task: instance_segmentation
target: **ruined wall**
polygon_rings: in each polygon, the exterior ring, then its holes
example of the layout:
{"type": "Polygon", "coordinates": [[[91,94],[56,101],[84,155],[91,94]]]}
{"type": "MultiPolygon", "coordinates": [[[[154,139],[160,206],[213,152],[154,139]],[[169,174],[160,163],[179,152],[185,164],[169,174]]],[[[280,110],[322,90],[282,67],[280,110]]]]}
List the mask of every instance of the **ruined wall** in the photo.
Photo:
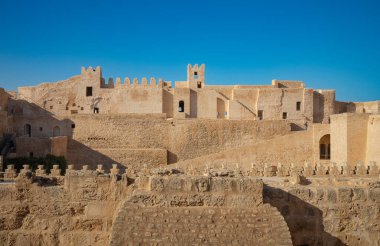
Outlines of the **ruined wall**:
{"type": "Polygon", "coordinates": [[[371,181],[358,179],[340,179],[333,182],[327,178],[322,180],[314,179],[308,179],[312,183],[306,186],[298,185],[290,185],[280,181],[281,180],[273,181],[269,179],[264,179],[264,202],[270,204],[278,209],[284,217],[289,227],[294,245],[380,245],[379,225],[378,221],[380,217],[380,187],[377,177],[371,181]]]}
{"type": "Polygon", "coordinates": [[[223,177],[172,175],[168,177],[154,176],[148,177],[146,189],[137,190],[121,205],[112,228],[111,241],[110,245],[123,245],[129,243],[135,244],[160,242],[164,245],[186,245],[190,243],[227,245],[234,244],[245,244],[266,245],[270,244],[277,245],[291,245],[290,237],[285,223],[276,209],[266,205],[262,206],[262,183],[258,179],[246,177],[223,177]],[[271,223],[265,223],[270,219],[271,223]]]}
{"type": "Polygon", "coordinates": [[[1,184],[0,189],[2,199],[0,203],[0,241],[2,245],[107,245],[109,241],[109,236],[112,225],[112,219],[113,213],[119,201],[128,194],[121,191],[126,187],[119,182],[113,182],[109,176],[98,177],[88,170],[88,173],[80,172],[70,178],[71,187],[66,188],[58,184],[63,182],[62,177],[54,178],[48,178],[38,177],[30,179],[18,179],[15,184],[1,184]]]}
{"type": "MultiPolygon", "coordinates": [[[[0,202],[0,240],[6,245],[19,245],[25,243],[56,245],[122,245],[128,243],[142,243],[185,244],[192,242],[225,245],[235,244],[246,245],[380,245],[380,238],[378,222],[380,214],[380,184],[378,180],[379,170],[366,174],[344,175],[331,172],[327,174],[307,175],[305,179],[294,179],[298,170],[293,168],[291,176],[281,177],[257,177],[254,173],[247,174],[238,168],[234,169],[222,168],[204,170],[203,175],[191,174],[194,170],[190,170],[185,174],[179,169],[163,169],[145,170],[137,176],[121,175],[115,166],[109,175],[99,166],[97,172],[85,169],[78,171],[68,168],[65,177],[44,174],[33,176],[24,170],[16,179],[15,183],[1,184],[0,193],[3,198],[0,202]]],[[[265,176],[270,173],[264,170],[265,176]]]]}

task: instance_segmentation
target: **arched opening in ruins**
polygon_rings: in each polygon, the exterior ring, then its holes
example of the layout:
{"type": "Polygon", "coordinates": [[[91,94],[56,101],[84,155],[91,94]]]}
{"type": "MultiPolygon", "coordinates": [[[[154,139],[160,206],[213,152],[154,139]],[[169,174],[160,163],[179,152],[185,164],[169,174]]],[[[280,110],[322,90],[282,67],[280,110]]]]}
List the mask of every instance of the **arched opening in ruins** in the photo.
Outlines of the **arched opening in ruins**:
{"type": "Polygon", "coordinates": [[[217,99],[217,118],[222,119],[226,118],[225,117],[225,103],[222,99],[218,98],[217,99]]]}
{"type": "Polygon", "coordinates": [[[330,144],[330,134],[326,134],[320,139],[319,143],[320,155],[320,159],[325,160],[329,160],[330,158],[331,149],[330,144]]]}
{"type": "Polygon", "coordinates": [[[178,112],[184,112],[184,101],[180,100],[182,101],[179,101],[178,108],[178,112]]]}
{"type": "Polygon", "coordinates": [[[31,137],[31,125],[29,124],[25,124],[24,127],[24,135],[28,135],[28,137],[31,137]]]}
{"type": "Polygon", "coordinates": [[[53,129],[53,137],[56,137],[61,135],[60,131],[60,127],[59,126],[55,126],[53,129]]]}

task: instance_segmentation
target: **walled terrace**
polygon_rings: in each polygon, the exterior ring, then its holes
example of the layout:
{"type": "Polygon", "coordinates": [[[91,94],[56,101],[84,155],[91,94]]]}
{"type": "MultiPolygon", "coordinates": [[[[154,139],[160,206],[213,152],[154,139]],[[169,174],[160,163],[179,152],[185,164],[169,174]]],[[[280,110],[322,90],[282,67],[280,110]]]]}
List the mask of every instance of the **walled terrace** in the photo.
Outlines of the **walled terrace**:
{"type": "Polygon", "coordinates": [[[94,171],[85,166],[79,171],[69,164],[64,176],[56,165],[48,174],[41,165],[33,173],[28,165],[17,172],[10,164],[2,175],[0,186],[0,193],[3,198],[0,208],[0,241],[8,245],[54,245],[137,245],[141,244],[160,245],[248,245],[253,243],[257,245],[379,245],[380,193],[379,170],[374,162],[369,168],[358,162],[354,169],[340,169],[335,165],[298,165],[285,171],[281,169],[281,165],[266,165],[263,170],[245,170],[236,165],[233,169],[225,165],[187,168],[169,166],[152,169],[144,168],[137,173],[127,170],[122,172],[116,163],[110,170],[105,170],[101,164],[94,171]]]}

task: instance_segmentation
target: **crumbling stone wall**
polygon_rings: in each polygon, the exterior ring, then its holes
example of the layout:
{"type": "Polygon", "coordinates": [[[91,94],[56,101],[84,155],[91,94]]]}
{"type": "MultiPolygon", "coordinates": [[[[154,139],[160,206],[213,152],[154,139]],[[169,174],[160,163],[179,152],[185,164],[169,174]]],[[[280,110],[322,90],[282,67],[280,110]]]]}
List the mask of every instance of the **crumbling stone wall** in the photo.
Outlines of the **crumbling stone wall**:
{"type": "Polygon", "coordinates": [[[280,179],[274,180],[263,180],[266,184],[264,187],[264,202],[278,208],[285,219],[291,233],[294,245],[380,245],[380,228],[378,222],[380,218],[380,185],[377,179],[344,178],[332,180],[325,178],[322,179],[314,178],[309,179],[310,184],[306,186],[300,185],[292,185],[280,179]]]}
{"type": "Polygon", "coordinates": [[[1,197],[0,206],[0,245],[108,245],[113,213],[119,201],[125,196],[125,192],[120,193],[122,188],[121,184],[111,180],[110,177],[96,177],[89,171],[88,173],[82,172],[76,176],[70,177],[72,188],[76,182],[75,189],[65,189],[63,185],[63,177],[38,177],[30,178],[20,175],[17,179],[15,184],[0,184],[0,190],[1,197]]]}
{"type": "Polygon", "coordinates": [[[189,176],[185,175],[159,176],[146,177],[140,180],[142,190],[136,190],[120,207],[113,224],[111,238],[111,245],[139,244],[143,243],[162,245],[189,245],[193,243],[213,245],[247,245],[251,244],[260,245],[291,245],[289,233],[285,222],[276,209],[268,205],[262,205],[262,183],[259,179],[247,177],[229,177],[229,175],[236,176],[233,172],[226,171],[211,173],[219,176],[189,176]]]}

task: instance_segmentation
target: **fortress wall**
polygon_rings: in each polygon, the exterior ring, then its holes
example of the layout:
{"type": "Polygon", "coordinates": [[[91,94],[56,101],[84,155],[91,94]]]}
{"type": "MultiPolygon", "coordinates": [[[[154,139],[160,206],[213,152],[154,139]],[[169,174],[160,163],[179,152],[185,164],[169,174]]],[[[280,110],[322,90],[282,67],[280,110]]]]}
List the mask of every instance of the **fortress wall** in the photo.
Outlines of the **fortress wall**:
{"type": "Polygon", "coordinates": [[[178,166],[184,167],[185,169],[195,167],[201,170],[207,166],[212,167],[219,167],[223,165],[229,166],[231,168],[236,168],[236,165],[248,171],[252,166],[263,169],[265,164],[273,165],[277,166],[278,162],[289,168],[292,163],[301,167],[306,161],[312,163],[313,159],[313,135],[312,131],[302,131],[283,136],[278,136],[265,140],[259,140],[254,144],[246,146],[238,147],[199,157],[192,159],[179,162],[178,166]]]}
{"type": "Polygon", "coordinates": [[[331,161],[334,162],[338,163],[347,162],[348,160],[348,147],[347,118],[347,114],[342,114],[338,115],[334,115],[330,118],[332,119],[330,126],[331,130],[331,161]]]}
{"type": "Polygon", "coordinates": [[[237,100],[244,105],[255,114],[257,113],[257,103],[259,96],[259,89],[248,89],[250,90],[244,89],[234,89],[232,98],[233,100],[237,100]]]}
{"type": "MultiPolygon", "coordinates": [[[[261,121],[245,120],[241,121],[225,120],[175,120],[171,121],[163,119],[153,118],[144,119],[126,115],[111,116],[98,114],[100,115],[77,115],[69,119],[76,126],[73,130],[73,140],[69,142],[68,158],[76,164],[78,162],[88,162],[93,156],[99,158],[103,161],[108,161],[100,164],[110,164],[113,162],[117,163],[124,154],[113,151],[109,152],[110,156],[107,156],[105,149],[121,149],[123,153],[129,149],[146,149],[146,151],[152,150],[150,157],[157,156],[154,149],[166,149],[168,152],[168,163],[174,163],[178,161],[195,158],[200,156],[218,152],[232,148],[243,146],[251,145],[262,139],[266,139],[276,135],[284,135],[290,132],[290,127],[288,123],[284,121],[261,121]],[[85,156],[90,156],[86,160],[85,156]]],[[[156,164],[161,161],[163,156],[161,154],[159,160],[151,161],[146,164],[156,164]]],[[[101,163],[92,163],[93,166],[101,163]]],[[[127,163],[130,160],[124,159],[127,163]]]]}
{"type": "Polygon", "coordinates": [[[186,118],[190,117],[190,110],[191,105],[190,90],[189,88],[175,88],[173,91],[173,101],[172,99],[173,107],[172,105],[173,113],[173,117],[176,118],[186,118]],[[183,101],[184,105],[183,112],[179,112],[179,102],[182,101],[183,101]]]}
{"type": "Polygon", "coordinates": [[[7,112],[5,111],[0,111],[0,138],[2,138],[4,133],[8,132],[7,131],[8,125],[8,121],[7,112]]]}
{"type": "Polygon", "coordinates": [[[372,101],[368,102],[354,102],[348,103],[347,108],[347,112],[352,113],[366,113],[379,114],[380,112],[380,101],[372,101]]]}
{"type": "Polygon", "coordinates": [[[68,147],[68,161],[76,165],[87,164],[94,167],[98,164],[103,164],[109,166],[113,163],[119,163],[125,166],[142,168],[144,164],[151,166],[162,165],[167,163],[167,151],[169,144],[168,129],[170,124],[164,119],[158,115],[116,115],[112,116],[98,114],[100,115],[77,115],[71,118],[75,125],[72,138],[69,142],[68,147]]]}
{"type": "Polygon", "coordinates": [[[286,112],[287,114],[287,119],[291,120],[300,119],[302,118],[304,114],[303,115],[304,99],[304,89],[283,89],[284,91],[283,97],[281,101],[281,105],[282,111],[279,117],[282,117],[282,113],[286,112]],[[297,102],[300,102],[301,104],[300,110],[297,110],[297,102]]]}
{"type": "Polygon", "coordinates": [[[202,90],[197,92],[197,117],[200,119],[209,119],[224,118],[225,116],[225,112],[227,112],[228,111],[226,99],[220,95],[220,94],[215,91],[211,90],[202,90]],[[221,106],[219,111],[218,113],[218,108],[219,104],[221,106]]]}
{"type": "MultiPolygon", "coordinates": [[[[287,119],[299,119],[304,117],[303,108],[305,107],[304,94],[304,88],[285,88],[281,89],[275,88],[270,89],[260,89],[259,91],[257,103],[255,107],[258,110],[263,110],[263,119],[271,120],[282,119],[283,117],[283,113],[286,112],[287,114],[287,119]],[[297,102],[301,102],[301,106],[300,110],[297,110],[296,105],[297,102]]],[[[306,108],[310,105],[309,101],[306,101],[308,104],[306,108]]]]}
{"type": "Polygon", "coordinates": [[[257,110],[263,110],[263,119],[267,120],[278,119],[282,116],[282,109],[281,107],[282,103],[283,91],[280,89],[262,89],[260,90],[259,91],[259,97],[256,106],[257,110]]]}
{"type": "Polygon", "coordinates": [[[54,133],[54,127],[58,126],[60,130],[60,135],[72,136],[72,121],[66,119],[62,120],[45,114],[46,115],[36,115],[32,117],[27,117],[20,115],[13,116],[12,122],[13,126],[13,130],[16,134],[16,136],[23,136],[27,135],[25,129],[25,125],[28,124],[31,126],[31,136],[34,137],[46,138],[53,137],[54,133]]]}
{"type": "Polygon", "coordinates": [[[221,94],[229,100],[232,100],[233,98],[233,94],[234,86],[206,86],[205,89],[214,90],[221,94]]]}
{"type": "Polygon", "coordinates": [[[369,115],[365,114],[347,114],[347,143],[348,147],[347,151],[348,153],[348,157],[347,161],[349,165],[354,165],[358,162],[362,162],[366,160],[367,138],[367,133],[368,121],[369,115]]]}
{"type": "Polygon", "coordinates": [[[274,86],[276,88],[304,88],[306,84],[301,81],[282,80],[272,80],[272,86],[274,86]]]}
{"type": "MultiPolygon", "coordinates": [[[[353,166],[358,162],[362,162],[366,160],[367,156],[367,138],[368,134],[376,136],[376,133],[372,132],[372,130],[377,128],[372,128],[370,134],[367,129],[370,125],[369,120],[369,114],[360,114],[344,113],[346,114],[333,115],[331,125],[331,146],[332,161],[337,162],[347,162],[348,165],[353,166]]],[[[371,156],[372,159],[375,156],[371,156]]]]}
{"type": "Polygon", "coordinates": [[[47,154],[51,154],[51,142],[49,138],[38,138],[30,137],[32,138],[26,137],[18,137],[20,138],[16,138],[16,147],[17,145],[16,152],[17,156],[22,156],[29,157],[33,152],[33,157],[43,157],[47,155],[47,154]]]}
{"type": "Polygon", "coordinates": [[[286,185],[280,181],[272,181],[264,179],[264,202],[270,204],[278,209],[284,217],[289,227],[292,237],[294,245],[379,245],[380,241],[379,226],[378,220],[380,219],[380,189],[379,182],[375,179],[370,180],[350,179],[344,179],[340,181],[332,183],[327,179],[320,180],[316,179],[311,179],[312,184],[307,186],[295,185],[286,185]]]}
{"type": "MultiPolygon", "coordinates": [[[[288,123],[284,121],[265,121],[243,120],[236,121],[232,120],[193,120],[181,121],[174,121],[175,126],[171,126],[169,131],[170,133],[171,144],[169,151],[176,155],[176,161],[181,161],[226,150],[243,146],[251,145],[262,139],[267,139],[273,136],[280,135],[284,135],[290,133],[290,127],[288,123]]],[[[170,159],[168,163],[174,163],[170,159]]]]}
{"type": "Polygon", "coordinates": [[[292,245],[289,233],[287,230],[285,222],[277,210],[269,206],[263,206],[258,208],[249,209],[207,208],[192,207],[176,208],[161,208],[155,207],[143,208],[129,207],[125,209],[124,226],[120,224],[118,230],[113,232],[113,237],[110,245],[125,245],[129,244],[138,245],[143,243],[152,244],[159,242],[165,245],[188,245],[192,243],[203,245],[256,245],[260,246],[271,245],[292,245]],[[143,220],[146,224],[139,222],[143,220]]]}
{"type": "Polygon", "coordinates": [[[285,222],[278,211],[268,204],[262,205],[262,196],[263,184],[261,180],[251,177],[224,177],[171,175],[169,176],[157,176],[145,177],[150,180],[136,191],[119,207],[113,224],[110,245],[124,245],[128,243],[138,244],[143,243],[153,243],[158,241],[164,244],[186,245],[190,243],[228,245],[232,244],[249,245],[253,243],[257,245],[291,245],[290,235],[285,222]]]}
{"type": "Polygon", "coordinates": [[[169,123],[163,119],[150,117],[144,119],[144,117],[134,117],[134,115],[100,115],[94,114],[92,115],[76,115],[71,117],[70,120],[74,122],[75,126],[73,130],[73,139],[91,148],[97,149],[98,148],[163,148],[169,145],[168,140],[168,133],[169,123]]]}
{"type": "Polygon", "coordinates": [[[335,90],[317,90],[319,91],[314,91],[313,96],[313,119],[314,123],[323,123],[325,124],[330,122],[330,115],[334,114],[335,106],[334,101],[335,103],[335,90]]]}
{"type": "Polygon", "coordinates": [[[54,137],[50,139],[51,141],[51,154],[57,156],[63,156],[67,158],[67,153],[68,137],[66,136],[60,136],[58,137],[54,137]]]}
{"type": "Polygon", "coordinates": [[[379,145],[380,137],[380,116],[378,115],[371,115],[369,117],[367,129],[368,129],[367,136],[367,142],[366,147],[367,145],[366,152],[366,163],[368,163],[371,161],[376,161],[378,166],[380,166],[380,149],[379,145]]]}
{"type": "Polygon", "coordinates": [[[337,101],[335,101],[334,106],[334,112],[335,114],[339,114],[348,112],[349,103],[345,102],[337,101]]]}
{"type": "Polygon", "coordinates": [[[304,116],[307,121],[312,122],[313,122],[313,89],[304,89],[303,92],[303,100],[301,103],[301,116],[304,116]]]}
{"type": "Polygon", "coordinates": [[[229,120],[243,120],[256,119],[256,111],[253,111],[244,106],[239,102],[235,100],[229,100],[227,103],[228,112],[228,116],[227,114],[229,120]]]}
{"type": "Polygon", "coordinates": [[[0,88],[0,112],[3,111],[7,111],[9,96],[9,94],[2,88],[0,88]]]}
{"type": "MultiPolygon", "coordinates": [[[[30,180],[21,180],[15,184],[2,184],[0,187],[0,193],[2,197],[0,204],[0,242],[4,245],[79,245],[87,246],[94,245],[104,246],[109,244],[109,236],[111,231],[113,214],[116,209],[119,202],[127,196],[127,194],[120,182],[111,182],[111,177],[96,177],[96,175],[88,175],[81,173],[76,176],[71,176],[70,181],[71,187],[65,187],[52,182],[46,186],[40,186],[39,182],[44,182],[36,180],[32,185],[30,180]]],[[[63,183],[62,177],[57,177],[56,181],[63,183]]]]}
{"type": "Polygon", "coordinates": [[[173,99],[174,97],[172,93],[166,89],[163,89],[162,92],[162,112],[167,115],[165,116],[168,118],[173,118],[174,114],[173,113],[175,107],[178,112],[178,108],[176,108],[173,102],[173,99]]]}
{"type": "Polygon", "coordinates": [[[162,102],[163,104],[162,88],[154,87],[146,87],[140,86],[126,89],[127,88],[116,89],[117,91],[113,92],[108,105],[109,109],[105,108],[106,111],[112,114],[123,113],[162,113],[162,102]]]}
{"type": "Polygon", "coordinates": [[[81,165],[88,164],[91,168],[95,168],[99,164],[104,164],[105,167],[110,168],[112,163],[118,163],[122,165],[122,167],[127,167],[134,170],[141,170],[145,166],[148,168],[152,168],[163,165],[167,164],[167,149],[159,149],[149,148],[143,149],[121,148],[102,148],[88,149],[87,147],[77,143],[70,143],[71,145],[68,151],[68,159],[67,159],[69,163],[74,163],[76,168],[80,168],[81,165]]]}

